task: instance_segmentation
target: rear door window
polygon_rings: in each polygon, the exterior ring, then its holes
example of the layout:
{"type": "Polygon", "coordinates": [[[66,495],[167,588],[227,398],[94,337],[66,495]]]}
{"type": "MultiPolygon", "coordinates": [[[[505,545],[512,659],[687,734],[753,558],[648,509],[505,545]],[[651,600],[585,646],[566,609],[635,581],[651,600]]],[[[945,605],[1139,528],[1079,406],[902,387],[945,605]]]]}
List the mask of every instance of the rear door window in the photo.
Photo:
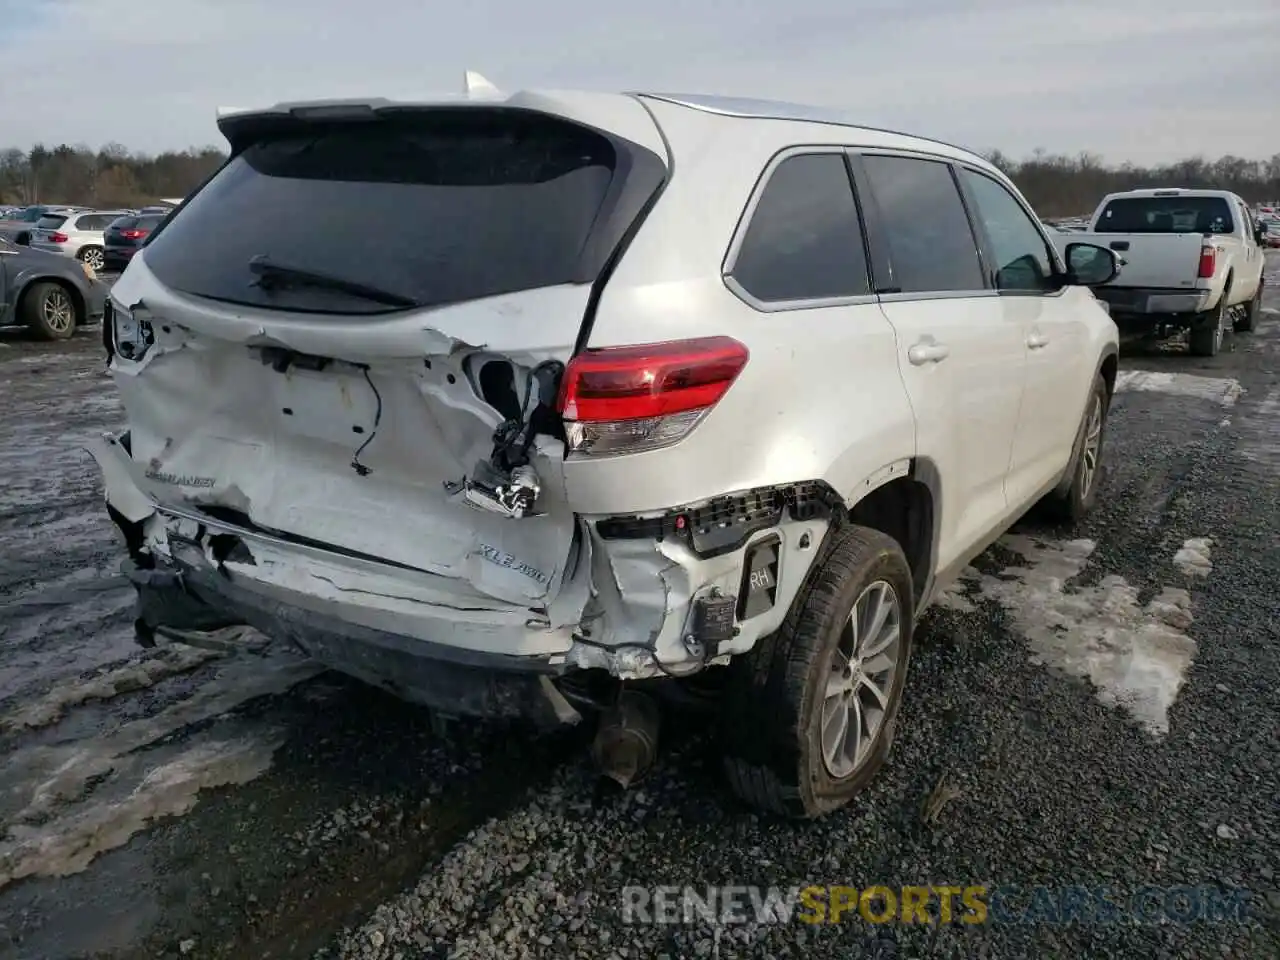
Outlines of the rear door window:
{"type": "Polygon", "coordinates": [[[889,248],[894,286],[904,293],[973,292],[985,289],[977,242],[948,163],[902,156],[868,155],[861,159],[880,213],[889,248]]]}
{"type": "Polygon", "coordinates": [[[801,154],[786,158],[772,171],[755,207],[732,268],[731,277],[751,296],[764,302],[785,302],[869,295],[871,291],[861,226],[844,154],[801,154]]]}
{"type": "Polygon", "coordinates": [[[389,305],[309,284],[259,285],[249,262],[259,256],[276,265],[355,283],[424,306],[436,306],[535,288],[595,280],[583,274],[584,253],[619,163],[613,141],[592,130],[544,115],[503,110],[459,109],[414,112],[369,123],[317,124],[263,136],[230,161],[147,245],[146,262],[160,282],[189,294],[268,308],[344,313],[386,312],[389,305]]]}
{"type": "Polygon", "coordinates": [[[110,215],[93,214],[89,215],[82,215],[77,219],[76,229],[83,231],[97,231],[104,230],[109,223],[115,218],[110,215]]]}

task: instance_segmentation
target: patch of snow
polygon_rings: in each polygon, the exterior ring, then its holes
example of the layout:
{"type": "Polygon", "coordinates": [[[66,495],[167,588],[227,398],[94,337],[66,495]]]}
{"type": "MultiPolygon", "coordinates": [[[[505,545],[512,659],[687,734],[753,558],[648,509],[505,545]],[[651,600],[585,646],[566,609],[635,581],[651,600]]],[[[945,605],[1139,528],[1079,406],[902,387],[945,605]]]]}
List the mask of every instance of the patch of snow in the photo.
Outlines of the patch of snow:
{"type": "Polygon", "coordinates": [[[62,877],[84,870],[101,853],[123,845],[131,837],[154,820],[184,814],[194,806],[199,792],[206,788],[245,783],[264,773],[284,737],[278,735],[273,739],[256,738],[233,741],[217,741],[198,745],[172,761],[151,769],[134,790],[116,801],[89,806],[46,827],[16,826],[9,832],[13,842],[0,851],[0,889],[15,880],[34,875],[62,877]]]}
{"type": "Polygon", "coordinates": [[[17,750],[0,761],[0,889],[25,876],[63,876],[82,870],[100,853],[119,847],[157,818],[181,815],[193,806],[200,791],[209,787],[247,782],[265,771],[282,738],[280,731],[249,719],[233,723],[227,714],[257,697],[280,694],[324,671],[319,664],[291,653],[278,652],[269,656],[229,656],[221,670],[183,699],[155,714],[131,720],[97,737],[17,750]],[[218,734],[207,730],[187,741],[165,744],[174,733],[219,717],[218,734]],[[236,735],[227,735],[227,726],[236,728],[236,735]]]}
{"type": "Polygon", "coordinates": [[[1193,538],[1185,541],[1181,548],[1174,554],[1173,563],[1185,574],[1204,577],[1208,575],[1212,568],[1210,557],[1210,549],[1213,544],[1212,538],[1193,538]]]}
{"type": "Polygon", "coordinates": [[[966,567],[955,581],[948,584],[937,591],[932,601],[931,605],[962,612],[973,612],[977,608],[965,593],[965,580],[971,580],[979,574],[973,567],[966,567]]]}
{"type": "Polygon", "coordinates": [[[127,693],[148,688],[165,678],[189,671],[223,654],[217,652],[180,645],[174,645],[160,650],[156,656],[114,668],[82,679],[78,678],[57,685],[46,694],[0,720],[0,729],[17,730],[47,726],[59,720],[67,709],[92,700],[106,700],[127,693]]]}
{"type": "Polygon", "coordinates": [[[1041,542],[1019,534],[1002,537],[1000,545],[1026,559],[1025,565],[1009,567],[998,576],[980,575],[971,578],[983,595],[1002,604],[1029,642],[1033,661],[1092,682],[1102,703],[1122,708],[1154,736],[1168,733],[1168,712],[1182,686],[1198,647],[1184,632],[1192,621],[1190,596],[1185,590],[1166,587],[1144,607],[1138,603],[1138,589],[1119,576],[1108,575],[1095,585],[1068,588],[1069,582],[1083,571],[1096,546],[1093,541],[1041,542]]]}
{"type": "Polygon", "coordinates": [[[1258,404],[1242,414],[1239,419],[1239,454],[1247,460],[1272,467],[1280,467],[1280,430],[1276,429],[1280,421],[1280,388],[1272,388],[1258,404]]]}
{"type": "Polygon", "coordinates": [[[1118,372],[1114,392],[1154,392],[1218,402],[1225,406],[1233,406],[1243,391],[1238,380],[1231,378],[1214,378],[1189,374],[1132,370],[1118,372]]]}

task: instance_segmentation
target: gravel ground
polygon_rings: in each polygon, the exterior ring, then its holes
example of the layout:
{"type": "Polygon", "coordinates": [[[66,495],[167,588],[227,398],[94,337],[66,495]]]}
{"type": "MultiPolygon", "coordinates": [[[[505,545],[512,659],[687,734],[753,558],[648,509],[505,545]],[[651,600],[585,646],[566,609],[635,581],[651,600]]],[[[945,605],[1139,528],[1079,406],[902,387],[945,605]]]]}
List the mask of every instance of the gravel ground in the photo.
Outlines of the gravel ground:
{"type": "MultiPolygon", "coordinates": [[[[669,718],[659,768],[629,793],[602,790],[572,736],[535,742],[516,729],[478,725],[438,736],[422,712],[329,674],[279,649],[220,657],[183,647],[141,652],[130,645],[129,592],[114,573],[121,553],[101,508],[95,467],[77,445],[120,420],[93,331],[62,346],[0,338],[0,380],[7,386],[0,440],[0,708],[0,958],[105,957],[800,957],[809,953],[895,957],[1280,957],[1280,693],[1274,586],[1280,566],[1280,316],[1274,314],[1211,361],[1168,351],[1129,351],[1112,415],[1101,508],[1080,531],[1027,522],[986,555],[921,626],[893,757],[869,792],[849,809],[812,824],[783,823],[744,812],[727,795],[700,718],[669,718]],[[620,908],[623,886],[704,885],[1105,885],[1124,895],[1153,883],[1244,890],[1254,917],[1248,924],[978,925],[626,924],[620,908]]],[[[1272,290],[1280,288],[1280,258],[1271,255],[1272,290]]]]}

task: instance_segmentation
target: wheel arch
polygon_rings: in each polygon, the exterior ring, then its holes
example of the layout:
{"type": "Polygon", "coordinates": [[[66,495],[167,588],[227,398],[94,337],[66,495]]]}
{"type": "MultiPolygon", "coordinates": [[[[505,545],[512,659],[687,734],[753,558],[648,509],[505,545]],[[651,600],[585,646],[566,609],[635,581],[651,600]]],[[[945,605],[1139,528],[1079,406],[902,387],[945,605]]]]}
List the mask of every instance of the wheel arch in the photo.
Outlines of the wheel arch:
{"type": "Polygon", "coordinates": [[[1112,344],[1108,344],[1102,352],[1097,365],[1095,376],[1101,376],[1107,385],[1108,401],[1114,396],[1116,383],[1118,375],[1118,348],[1112,344]]]}
{"type": "Polygon", "coordinates": [[[60,287],[70,295],[76,311],[76,326],[82,326],[87,321],[87,306],[83,293],[67,278],[54,275],[37,275],[26,278],[23,282],[14,301],[15,316],[21,318],[21,311],[27,297],[35,286],[42,283],[51,283],[60,287]]]}
{"type": "Polygon", "coordinates": [[[851,523],[880,531],[895,540],[903,550],[912,573],[915,606],[918,610],[930,587],[935,565],[941,506],[941,478],[935,464],[927,458],[916,457],[906,462],[902,470],[886,468],[881,473],[884,479],[864,492],[848,509],[848,518],[851,523]]]}

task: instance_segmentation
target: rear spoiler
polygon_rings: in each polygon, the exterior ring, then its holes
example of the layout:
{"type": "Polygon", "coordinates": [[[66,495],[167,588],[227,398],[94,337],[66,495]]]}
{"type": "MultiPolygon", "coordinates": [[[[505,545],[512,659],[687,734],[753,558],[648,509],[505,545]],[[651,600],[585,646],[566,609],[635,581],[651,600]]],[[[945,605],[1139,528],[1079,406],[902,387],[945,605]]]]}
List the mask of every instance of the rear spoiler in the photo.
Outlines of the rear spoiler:
{"type": "MultiPolygon", "coordinates": [[[[284,102],[268,107],[247,108],[231,107],[219,107],[217,111],[217,124],[226,136],[224,124],[253,117],[295,116],[301,118],[315,118],[330,115],[336,118],[367,114],[392,105],[393,101],[386,98],[350,98],[324,100],[284,102]]],[[[476,71],[466,70],[464,74],[462,95],[444,95],[427,99],[424,103],[437,103],[445,105],[481,100],[502,100],[507,98],[493,83],[476,71]]]]}
{"type": "Polygon", "coordinates": [[[668,147],[655,121],[635,95],[579,91],[527,90],[505,93],[475,71],[465,71],[463,79],[464,93],[415,99],[359,98],[286,102],[260,108],[220,108],[217,121],[219,130],[229,143],[233,155],[243,149],[264,131],[312,121],[373,121],[381,115],[405,110],[459,107],[487,107],[492,109],[542,113],[589,127],[612,137],[619,137],[644,148],[669,163],[668,147]]]}

